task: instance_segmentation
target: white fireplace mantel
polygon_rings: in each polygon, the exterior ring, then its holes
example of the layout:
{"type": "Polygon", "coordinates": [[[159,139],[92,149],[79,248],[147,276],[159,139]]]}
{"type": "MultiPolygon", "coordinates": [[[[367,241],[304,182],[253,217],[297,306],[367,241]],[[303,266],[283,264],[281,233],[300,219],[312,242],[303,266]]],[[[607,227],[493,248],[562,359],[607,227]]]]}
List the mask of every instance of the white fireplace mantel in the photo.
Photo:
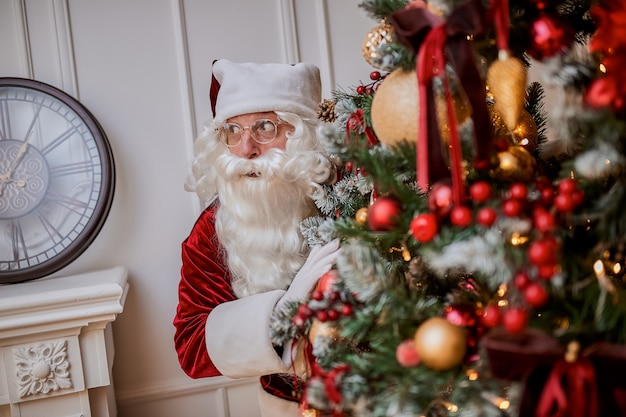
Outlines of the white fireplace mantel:
{"type": "Polygon", "coordinates": [[[12,285],[0,286],[0,417],[116,417],[116,411],[111,374],[114,352],[111,324],[122,311],[128,289],[126,268],[117,267],[110,269],[72,276],[40,279],[12,285]]]}

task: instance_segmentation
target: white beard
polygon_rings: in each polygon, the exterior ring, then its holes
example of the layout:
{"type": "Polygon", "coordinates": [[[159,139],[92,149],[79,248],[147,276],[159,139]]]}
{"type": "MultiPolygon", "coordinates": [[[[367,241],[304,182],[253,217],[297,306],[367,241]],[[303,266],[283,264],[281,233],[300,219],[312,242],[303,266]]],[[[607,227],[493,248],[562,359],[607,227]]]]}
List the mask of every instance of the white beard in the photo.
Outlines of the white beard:
{"type": "Polygon", "coordinates": [[[303,219],[317,213],[313,200],[309,196],[311,189],[311,178],[303,180],[303,174],[311,168],[296,162],[283,151],[274,148],[261,157],[247,160],[227,153],[217,157],[216,164],[219,179],[217,184],[220,203],[216,216],[216,233],[226,252],[226,261],[231,274],[233,291],[238,298],[277,289],[286,289],[305,260],[309,248],[300,233],[300,224],[303,219]],[[287,171],[297,169],[297,173],[285,172],[285,164],[290,160],[287,171]],[[289,181],[284,177],[301,179],[289,181]],[[257,174],[253,178],[247,174],[257,174]]]}

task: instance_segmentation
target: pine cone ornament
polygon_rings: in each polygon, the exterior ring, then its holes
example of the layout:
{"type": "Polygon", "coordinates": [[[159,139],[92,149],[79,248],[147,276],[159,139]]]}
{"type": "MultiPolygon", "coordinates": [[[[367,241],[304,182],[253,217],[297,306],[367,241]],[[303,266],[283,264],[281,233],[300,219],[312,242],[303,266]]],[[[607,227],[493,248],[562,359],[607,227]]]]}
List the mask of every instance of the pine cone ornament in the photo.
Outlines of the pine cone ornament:
{"type": "Polygon", "coordinates": [[[335,102],[331,100],[325,99],[319,104],[319,108],[317,112],[319,119],[325,122],[333,123],[336,119],[335,108],[335,102]]]}

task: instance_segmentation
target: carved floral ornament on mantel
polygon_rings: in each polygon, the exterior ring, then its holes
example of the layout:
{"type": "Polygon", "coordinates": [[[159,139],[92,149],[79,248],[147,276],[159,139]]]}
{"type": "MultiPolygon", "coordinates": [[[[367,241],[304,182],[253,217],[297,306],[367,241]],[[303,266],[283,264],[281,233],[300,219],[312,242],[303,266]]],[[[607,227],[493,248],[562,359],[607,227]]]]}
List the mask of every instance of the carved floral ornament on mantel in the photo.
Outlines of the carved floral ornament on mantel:
{"type": "Polygon", "coordinates": [[[67,346],[67,342],[60,340],[26,347],[15,348],[14,351],[17,374],[17,380],[19,387],[19,393],[21,398],[38,394],[47,394],[59,390],[73,388],[69,370],[70,364],[68,360],[67,346]]]}

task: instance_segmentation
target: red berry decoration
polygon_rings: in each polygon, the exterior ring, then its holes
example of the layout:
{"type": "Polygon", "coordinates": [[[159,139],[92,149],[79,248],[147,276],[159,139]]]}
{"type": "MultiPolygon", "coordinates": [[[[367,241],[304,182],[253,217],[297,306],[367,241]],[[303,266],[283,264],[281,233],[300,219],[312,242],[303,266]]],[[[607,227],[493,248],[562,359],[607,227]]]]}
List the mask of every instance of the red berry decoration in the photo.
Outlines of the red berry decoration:
{"type": "Polygon", "coordinates": [[[533,307],[537,308],[541,307],[547,303],[548,299],[548,293],[545,287],[538,283],[530,283],[524,290],[524,298],[529,305],[533,307]]]}
{"type": "Polygon", "coordinates": [[[531,281],[529,276],[527,272],[523,271],[519,271],[514,275],[513,282],[516,288],[522,290],[526,288],[530,283],[531,281]]]}
{"type": "Polygon", "coordinates": [[[397,199],[387,196],[382,196],[377,198],[369,208],[367,218],[369,228],[373,231],[387,231],[391,229],[396,225],[396,221],[402,210],[400,203],[397,199]]]}
{"type": "Polygon", "coordinates": [[[541,239],[531,243],[528,248],[528,257],[529,261],[535,265],[539,265],[554,264],[556,261],[556,255],[558,247],[552,239],[541,239]]]}
{"type": "Polygon", "coordinates": [[[578,189],[574,190],[571,194],[572,202],[575,208],[576,207],[577,207],[584,202],[584,193],[582,190],[578,189]]]}
{"type": "Polygon", "coordinates": [[[528,196],[528,189],[525,184],[519,183],[517,183],[512,185],[509,189],[509,193],[511,198],[521,200],[526,200],[528,196]]]}
{"type": "Polygon", "coordinates": [[[540,191],[540,200],[544,205],[548,206],[552,204],[554,199],[554,191],[552,187],[545,187],[547,188],[542,188],[540,191]]]}
{"type": "Polygon", "coordinates": [[[439,227],[437,218],[434,214],[430,213],[422,213],[413,218],[410,225],[410,229],[413,236],[417,241],[424,243],[431,241],[438,233],[439,227]]]}
{"type": "Polygon", "coordinates": [[[469,226],[472,222],[472,213],[471,209],[466,206],[455,206],[450,213],[450,222],[454,225],[460,227],[465,227],[469,226]]]}
{"type": "Polygon", "coordinates": [[[506,199],[502,204],[502,212],[505,216],[510,217],[515,217],[519,216],[522,212],[524,207],[523,203],[519,200],[515,199],[506,199]]]}
{"type": "Polygon", "coordinates": [[[566,178],[561,180],[558,184],[558,191],[559,193],[570,194],[576,190],[577,189],[577,185],[575,180],[570,178],[566,178]]]}
{"type": "Polygon", "coordinates": [[[565,194],[561,193],[556,195],[554,199],[554,205],[558,211],[564,213],[568,213],[572,212],[575,206],[574,201],[571,194],[565,194]]]}
{"type": "Polygon", "coordinates": [[[473,201],[480,203],[487,201],[491,196],[492,192],[492,188],[488,181],[478,181],[470,186],[469,192],[471,197],[473,201]]]}
{"type": "Polygon", "coordinates": [[[328,318],[329,320],[333,321],[337,320],[339,316],[339,312],[338,311],[333,309],[329,309],[327,312],[328,318]]]}
{"type": "Polygon", "coordinates": [[[351,305],[349,304],[344,304],[343,306],[342,304],[340,311],[341,315],[346,316],[351,316],[353,313],[353,309],[351,305]]]}
{"type": "Polygon", "coordinates": [[[381,73],[378,71],[374,71],[370,73],[370,79],[374,81],[376,81],[380,79],[381,77],[381,73]]]}
{"type": "Polygon", "coordinates": [[[493,328],[499,325],[501,320],[500,309],[496,304],[490,304],[484,308],[480,317],[480,322],[484,327],[489,328],[493,328]]]}
{"type": "Polygon", "coordinates": [[[497,214],[494,208],[488,207],[484,207],[479,209],[476,215],[476,221],[481,225],[486,227],[490,227],[494,224],[497,219],[497,214]]]}
{"type": "Polygon", "coordinates": [[[524,309],[517,307],[511,307],[503,313],[502,320],[502,325],[507,331],[511,333],[518,334],[524,331],[528,323],[528,313],[524,309]]]}
{"type": "Polygon", "coordinates": [[[420,363],[420,359],[415,346],[415,341],[412,339],[407,339],[402,342],[397,346],[396,351],[396,358],[399,364],[404,367],[411,367],[416,366],[420,363]]]}
{"type": "Polygon", "coordinates": [[[553,215],[549,211],[542,207],[537,207],[533,212],[533,221],[534,227],[538,230],[542,232],[548,232],[552,231],[555,227],[556,221],[553,215]]]}

